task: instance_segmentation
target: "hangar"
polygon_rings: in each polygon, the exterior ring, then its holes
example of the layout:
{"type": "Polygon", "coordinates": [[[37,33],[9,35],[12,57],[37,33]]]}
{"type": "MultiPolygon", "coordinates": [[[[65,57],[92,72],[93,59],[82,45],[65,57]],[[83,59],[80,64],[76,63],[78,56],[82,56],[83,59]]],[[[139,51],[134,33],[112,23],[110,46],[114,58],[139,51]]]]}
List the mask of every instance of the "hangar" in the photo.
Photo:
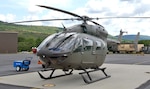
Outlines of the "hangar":
{"type": "Polygon", "coordinates": [[[10,32],[0,31],[0,53],[17,53],[18,47],[18,33],[16,32],[10,32]]]}

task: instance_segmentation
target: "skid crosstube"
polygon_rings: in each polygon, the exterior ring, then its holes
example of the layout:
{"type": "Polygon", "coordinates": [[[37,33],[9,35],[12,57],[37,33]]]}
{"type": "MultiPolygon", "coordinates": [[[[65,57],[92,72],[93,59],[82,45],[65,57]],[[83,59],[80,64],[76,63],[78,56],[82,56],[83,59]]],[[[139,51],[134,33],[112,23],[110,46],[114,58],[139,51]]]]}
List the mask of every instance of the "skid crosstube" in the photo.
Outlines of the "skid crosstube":
{"type": "Polygon", "coordinates": [[[84,72],[79,73],[82,77],[85,83],[89,84],[94,82],[99,81],[110,77],[112,76],[110,76],[105,73],[105,69],[107,68],[99,68],[92,70],[88,71],[84,69],[83,70],[84,72]],[[93,81],[89,73],[92,72],[99,71],[100,70],[104,73],[105,77],[94,80],[93,81]],[[84,76],[84,74],[88,74],[87,75],[89,79],[86,79],[84,76]]]}
{"type": "MultiPolygon", "coordinates": [[[[65,70],[64,72],[65,74],[54,76],[53,75],[56,69],[50,69],[53,71],[51,72],[49,77],[44,77],[40,72],[39,70],[38,72],[39,76],[43,79],[51,79],[59,77],[65,76],[73,74],[73,72],[72,74],[73,70],[72,68],[68,74],[65,70]]],[[[42,72],[45,71],[49,71],[47,70],[42,70],[42,72]]]]}

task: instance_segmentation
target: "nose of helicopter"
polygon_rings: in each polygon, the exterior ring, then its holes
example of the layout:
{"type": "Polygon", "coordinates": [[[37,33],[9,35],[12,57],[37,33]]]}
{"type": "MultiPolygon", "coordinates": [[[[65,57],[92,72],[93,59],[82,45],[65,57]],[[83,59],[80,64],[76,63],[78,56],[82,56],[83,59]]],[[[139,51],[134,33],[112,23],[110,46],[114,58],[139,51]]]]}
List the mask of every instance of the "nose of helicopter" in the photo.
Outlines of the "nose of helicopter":
{"type": "Polygon", "coordinates": [[[61,49],[57,48],[53,48],[45,49],[37,48],[37,54],[36,52],[37,56],[46,56],[51,58],[56,57],[61,57],[59,56],[67,57],[70,52],[68,51],[62,51],[61,49]]]}
{"type": "Polygon", "coordinates": [[[37,50],[36,54],[39,55],[40,53],[40,49],[38,47],[37,50]]]}
{"type": "Polygon", "coordinates": [[[47,55],[48,51],[48,50],[41,48],[38,47],[37,50],[36,55],[39,56],[47,55]]]}
{"type": "Polygon", "coordinates": [[[63,63],[66,58],[68,58],[68,57],[70,53],[71,52],[61,52],[61,50],[59,49],[54,48],[46,49],[41,49],[37,48],[37,56],[39,56],[42,61],[46,63],[50,63],[49,66],[52,62],[52,64],[59,64],[63,63]]]}
{"type": "Polygon", "coordinates": [[[41,43],[37,49],[37,56],[42,56],[46,57],[45,56],[49,58],[53,58],[54,56],[54,58],[61,57],[65,56],[66,58],[66,54],[68,56],[72,51],[74,47],[75,43],[75,42],[77,35],[74,34],[76,33],[58,33],[57,35],[53,35],[48,37],[41,43]]]}

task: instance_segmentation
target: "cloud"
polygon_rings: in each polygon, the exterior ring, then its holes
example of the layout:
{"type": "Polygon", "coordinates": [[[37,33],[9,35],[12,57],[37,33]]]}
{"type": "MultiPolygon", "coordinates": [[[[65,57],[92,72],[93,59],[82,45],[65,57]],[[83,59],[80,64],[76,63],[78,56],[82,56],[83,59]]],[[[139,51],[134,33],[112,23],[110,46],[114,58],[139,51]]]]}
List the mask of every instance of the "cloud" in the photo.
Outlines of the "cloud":
{"type": "Polygon", "coordinates": [[[124,2],[133,3],[140,3],[142,1],[140,0],[120,0],[120,2],[124,2]]]}
{"type": "Polygon", "coordinates": [[[0,14],[0,20],[5,22],[9,22],[14,21],[14,20],[16,17],[16,15],[10,14],[5,14],[7,15],[0,14]]]}
{"type": "MultiPolygon", "coordinates": [[[[11,21],[26,20],[45,19],[49,19],[68,18],[74,18],[73,16],[65,14],[65,13],[58,12],[53,10],[49,10],[44,8],[37,7],[36,5],[45,5],[63,9],[77,14],[82,16],[85,15],[89,16],[90,17],[102,17],[121,16],[150,16],[150,1],[148,0],[91,0],[81,1],[85,3],[79,3],[79,0],[54,0],[20,0],[22,1],[15,0],[11,0],[11,3],[13,7],[13,11],[14,10],[18,11],[13,13],[6,13],[4,14],[0,13],[0,20],[7,21],[11,21]]],[[[95,21],[104,26],[109,33],[113,35],[117,35],[119,34],[119,30],[122,29],[128,31],[129,34],[136,34],[138,31],[142,33],[140,34],[149,34],[150,24],[149,26],[150,19],[102,19],[98,20],[95,20],[95,21]]],[[[26,24],[32,24],[45,25],[58,26],[62,27],[62,22],[66,27],[71,26],[78,23],[78,21],[53,21],[49,22],[45,22],[27,23],[23,23],[26,24]]],[[[2,5],[5,6],[7,5],[2,5]]]]}
{"type": "MultiPolygon", "coordinates": [[[[149,2],[141,0],[105,0],[90,0],[86,2],[88,3],[83,4],[83,6],[82,7],[78,7],[71,12],[73,12],[82,16],[85,15],[89,16],[90,17],[99,17],[116,16],[148,16],[150,15],[149,11],[150,12],[149,8],[150,8],[149,2]]],[[[145,25],[149,25],[147,24],[149,20],[148,21],[144,19],[106,19],[97,21],[95,21],[105,26],[106,30],[112,34],[113,35],[118,35],[121,28],[122,29],[129,32],[128,33],[132,34],[136,34],[137,32],[141,32],[142,34],[146,34],[146,31],[149,32],[146,30],[144,30],[150,28],[149,26],[145,27],[145,25]]],[[[42,17],[45,18],[71,18],[71,16],[67,15],[66,14],[53,11],[51,11],[45,10],[49,12],[47,14],[42,17]]],[[[61,23],[64,23],[64,25],[69,26],[73,26],[71,25],[78,23],[73,21],[61,21],[59,22],[49,22],[49,25],[52,25],[61,26],[61,23]]],[[[59,5],[59,4],[55,2],[53,2],[53,5],[51,4],[53,6],[58,7],[56,8],[65,7],[62,3],[61,5],[63,6],[56,6],[59,5]]],[[[71,3],[71,1],[68,1],[68,3],[71,3]]],[[[65,6],[68,7],[70,6],[65,6]]],[[[64,9],[66,8],[62,8],[64,9]]]]}
{"type": "MultiPolygon", "coordinates": [[[[86,10],[89,16],[99,17],[120,16],[130,17],[135,16],[150,16],[150,9],[149,11],[150,6],[150,2],[145,0],[113,0],[89,0],[84,8],[85,9],[86,7],[86,10]]],[[[98,22],[104,26],[108,32],[109,32],[113,35],[118,35],[120,29],[126,30],[131,34],[136,34],[137,32],[141,32],[142,34],[146,34],[146,31],[149,32],[148,29],[150,29],[149,24],[148,26],[149,20],[143,19],[104,19],[106,20],[100,19],[102,20],[96,21],[98,22]]]]}
{"type": "Polygon", "coordinates": [[[42,5],[51,6],[55,6],[59,8],[63,8],[61,7],[65,8],[66,6],[66,8],[70,6],[71,6],[72,0],[64,0],[66,1],[60,0],[35,0],[37,1],[33,0],[25,0],[18,2],[18,4],[27,8],[29,12],[33,14],[34,13],[39,13],[43,11],[43,10],[45,10],[40,7],[36,6],[37,5],[42,5]]]}

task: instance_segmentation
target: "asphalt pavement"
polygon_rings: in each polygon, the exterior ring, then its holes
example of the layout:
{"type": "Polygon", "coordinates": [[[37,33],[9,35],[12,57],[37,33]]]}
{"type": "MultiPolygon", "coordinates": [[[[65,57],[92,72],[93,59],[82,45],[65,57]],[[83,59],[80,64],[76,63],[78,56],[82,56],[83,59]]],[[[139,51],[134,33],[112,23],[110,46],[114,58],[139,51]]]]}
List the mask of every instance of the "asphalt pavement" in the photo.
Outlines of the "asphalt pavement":
{"type": "MultiPolygon", "coordinates": [[[[0,54],[0,79],[1,81],[1,77],[6,76],[10,76],[14,75],[25,74],[32,73],[38,71],[42,69],[41,65],[37,64],[38,58],[37,56],[31,53],[19,53],[17,54],[0,54]],[[26,71],[16,72],[14,67],[13,66],[13,62],[16,60],[23,60],[27,57],[32,57],[31,63],[29,71],[26,71]]],[[[106,57],[105,63],[103,64],[115,64],[136,65],[146,66],[150,65],[150,54],[139,55],[135,54],[108,54],[106,57]]],[[[2,84],[1,82],[0,87],[0,89],[17,89],[15,88],[20,89],[33,89],[33,87],[27,87],[8,84],[2,84]]],[[[136,89],[150,89],[150,80],[146,81],[137,87],[136,89]]],[[[147,71],[147,73],[148,75],[150,71],[147,71]]]]}
{"type": "Polygon", "coordinates": [[[25,73],[34,72],[42,69],[41,65],[37,64],[38,60],[38,58],[35,54],[29,53],[19,53],[17,54],[0,54],[0,67],[1,65],[0,70],[0,76],[3,76],[12,75],[25,73]],[[30,66],[29,71],[24,71],[16,72],[15,68],[13,66],[14,61],[17,61],[24,60],[28,57],[32,57],[31,62],[31,66],[30,64],[29,68],[30,66]]]}
{"type": "Polygon", "coordinates": [[[108,54],[106,57],[105,63],[116,64],[123,64],[138,65],[150,65],[150,54],[108,54]]]}

